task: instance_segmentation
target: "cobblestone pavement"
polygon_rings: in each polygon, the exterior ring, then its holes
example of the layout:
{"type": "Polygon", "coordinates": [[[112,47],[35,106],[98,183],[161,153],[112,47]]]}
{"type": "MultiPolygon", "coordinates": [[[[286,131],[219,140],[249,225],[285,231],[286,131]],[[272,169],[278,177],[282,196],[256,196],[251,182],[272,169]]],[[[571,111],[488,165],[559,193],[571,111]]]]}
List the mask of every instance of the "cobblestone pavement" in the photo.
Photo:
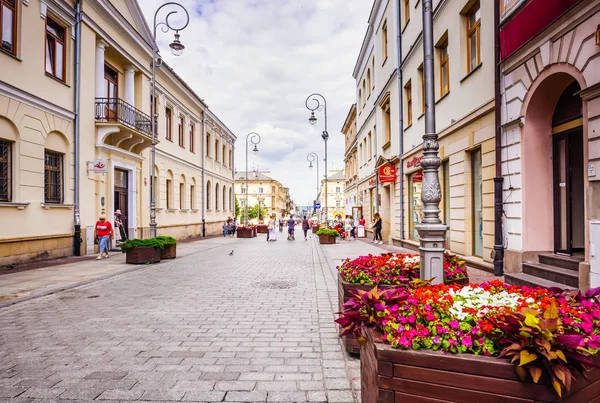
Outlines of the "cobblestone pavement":
{"type": "Polygon", "coordinates": [[[360,402],[359,361],[343,353],[333,319],[338,306],[335,276],[316,239],[267,243],[263,236],[255,239],[225,239],[220,246],[78,288],[0,309],[0,401],[15,402],[102,401],[140,401],[360,402]]]}

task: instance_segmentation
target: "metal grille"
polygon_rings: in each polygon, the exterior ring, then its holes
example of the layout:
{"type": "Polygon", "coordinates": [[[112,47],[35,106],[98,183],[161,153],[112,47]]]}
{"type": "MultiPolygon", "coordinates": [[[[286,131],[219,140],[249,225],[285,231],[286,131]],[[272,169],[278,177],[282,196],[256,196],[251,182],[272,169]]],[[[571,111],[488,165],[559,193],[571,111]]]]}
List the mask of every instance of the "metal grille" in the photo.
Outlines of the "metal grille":
{"type": "Polygon", "coordinates": [[[115,122],[123,124],[144,134],[151,136],[151,118],[131,105],[118,98],[96,98],[95,118],[97,122],[115,122]]]}
{"type": "Polygon", "coordinates": [[[61,203],[63,194],[63,185],[62,175],[63,167],[63,156],[62,154],[46,151],[45,154],[45,203],[61,203]]]}
{"type": "Polygon", "coordinates": [[[11,180],[12,165],[11,162],[11,148],[12,144],[7,141],[0,140],[0,201],[5,202],[10,202],[12,197],[11,192],[12,187],[11,180]]]}

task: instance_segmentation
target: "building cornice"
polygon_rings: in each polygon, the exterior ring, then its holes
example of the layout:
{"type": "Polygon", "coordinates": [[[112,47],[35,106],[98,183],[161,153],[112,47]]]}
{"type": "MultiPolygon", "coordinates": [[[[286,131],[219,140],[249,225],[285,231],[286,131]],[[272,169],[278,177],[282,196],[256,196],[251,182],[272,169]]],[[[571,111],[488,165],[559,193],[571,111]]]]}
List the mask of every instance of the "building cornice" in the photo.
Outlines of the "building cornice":
{"type": "Polygon", "coordinates": [[[66,120],[72,121],[75,116],[74,112],[47,101],[37,96],[24,91],[9,84],[2,81],[0,81],[0,95],[3,95],[48,113],[66,120]]]}

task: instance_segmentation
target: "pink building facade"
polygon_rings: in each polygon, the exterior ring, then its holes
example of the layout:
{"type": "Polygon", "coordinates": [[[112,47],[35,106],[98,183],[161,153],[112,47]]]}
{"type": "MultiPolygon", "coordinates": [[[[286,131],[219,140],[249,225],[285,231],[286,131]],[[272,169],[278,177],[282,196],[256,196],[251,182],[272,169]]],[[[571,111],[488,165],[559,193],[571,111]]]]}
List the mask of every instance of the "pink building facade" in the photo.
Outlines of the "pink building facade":
{"type": "Polygon", "coordinates": [[[514,284],[565,285],[584,289],[600,286],[600,268],[596,261],[600,246],[595,244],[595,223],[600,221],[600,1],[576,0],[514,0],[502,9],[500,32],[501,53],[502,57],[500,83],[502,95],[501,118],[503,193],[504,210],[503,221],[506,280],[514,284]]]}

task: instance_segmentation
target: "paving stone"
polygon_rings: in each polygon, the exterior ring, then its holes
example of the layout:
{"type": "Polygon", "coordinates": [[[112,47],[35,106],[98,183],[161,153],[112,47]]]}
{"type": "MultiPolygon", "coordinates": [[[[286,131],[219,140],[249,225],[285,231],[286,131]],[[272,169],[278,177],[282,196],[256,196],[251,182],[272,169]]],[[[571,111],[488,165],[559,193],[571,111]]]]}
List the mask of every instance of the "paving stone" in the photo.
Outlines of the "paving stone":
{"type": "Polygon", "coordinates": [[[351,388],[350,381],[346,378],[326,378],[325,381],[325,388],[328,390],[332,390],[349,389],[351,388]]]}
{"type": "Polygon", "coordinates": [[[88,379],[93,380],[93,379],[102,380],[120,380],[124,378],[128,375],[128,372],[122,371],[97,371],[86,375],[84,379],[88,379]]]}
{"type": "Polygon", "coordinates": [[[13,398],[18,396],[24,393],[27,389],[28,388],[14,387],[0,387],[0,398],[13,398]]]}
{"type": "Polygon", "coordinates": [[[109,400],[124,401],[137,400],[141,398],[144,392],[143,390],[105,390],[96,400],[109,400]]]}
{"type": "Polygon", "coordinates": [[[327,402],[327,397],[325,391],[308,391],[307,394],[307,401],[310,402],[327,402]]]}
{"type": "Polygon", "coordinates": [[[208,372],[204,373],[200,376],[200,380],[226,381],[245,380],[250,380],[248,379],[240,379],[240,373],[236,372],[208,372]]]}
{"type": "Polygon", "coordinates": [[[249,372],[251,373],[243,373],[239,374],[239,380],[242,381],[270,381],[275,379],[275,374],[273,373],[249,372]]]}
{"type": "Polygon", "coordinates": [[[235,391],[231,391],[226,393],[225,400],[227,402],[265,402],[267,399],[267,392],[260,391],[244,392],[235,391]]]}
{"type": "Polygon", "coordinates": [[[141,399],[151,401],[178,401],[182,399],[185,394],[185,391],[175,390],[146,390],[142,395],[141,399]]]}
{"type": "Polygon", "coordinates": [[[306,402],[307,400],[306,392],[292,391],[290,392],[269,392],[267,398],[267,402],[284,402],[288,403],[293,402],[306,402]]]}
{"type": "Polygon", "coordinates": [[[106,389],[74,388],[72,389],[68,389],[58,397],[62,399],[77,400],[92,400],[102,394],[106,389]]]}
{"type": "Polygon", "coordinates": [[[350,402],[354,401],[354,399],[352,391],[348,390],[337,390],[335,391],[327,391],[327,394],[328,402],[335,403],[339,403],[350,402]]]}
{"type": "Polygon", "coordinates": [[[226,392],[222,391],[189,391],[185,393],[185,394],[182,400],[185,401],[199,402],[203,401],[210,402],[221,402],[225,399],[226,392]]]}
{"type": "Polygon", "coordinates": [[[171,389],[180,389],[191,391],[195,390],[202,391],[209,391],[214,389],[215,383],[214,381],[178,381],[171,389]]]}
{"type": "Polygon", "coordinates": [[[51,399],[56,398],[64,392],[65,392],[65,389],[59,388],[31,388],[22,393],[19,397],[25,397],[39,399],[51,399]]]}
{"type": "Polygon", "coordinates": [[[251,391],[256,387],[256,382],[248,381],[224,381],[220,382],[217,382],[214,389],[222,391],[251,391]]]}

